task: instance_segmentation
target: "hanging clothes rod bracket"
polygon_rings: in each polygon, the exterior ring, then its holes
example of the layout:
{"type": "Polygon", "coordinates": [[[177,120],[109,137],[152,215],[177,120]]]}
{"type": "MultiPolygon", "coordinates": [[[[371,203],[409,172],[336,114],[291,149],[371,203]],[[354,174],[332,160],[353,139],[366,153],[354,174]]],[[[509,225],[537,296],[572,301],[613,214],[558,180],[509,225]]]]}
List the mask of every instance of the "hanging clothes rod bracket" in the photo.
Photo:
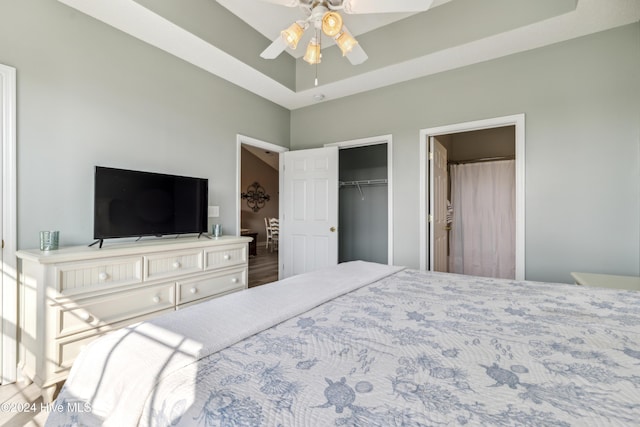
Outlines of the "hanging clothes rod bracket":
{"type": "Polygon", "coordinates": [[[356,185],[360,194],[361,198],[361,200],[365,200],[362,190],[359,183],[357,182],[356,181],[356,185]]]}
{"type": "Polygon", "coordinates": [[[386,179],[374,179],[370,180],[366,180],[346,181],[339,181],[339,187],[356,186],[360,194],[362,200],[365,200],[365,198],[361,187],[368,185],[386,185],[389,181],[386,179]]]}

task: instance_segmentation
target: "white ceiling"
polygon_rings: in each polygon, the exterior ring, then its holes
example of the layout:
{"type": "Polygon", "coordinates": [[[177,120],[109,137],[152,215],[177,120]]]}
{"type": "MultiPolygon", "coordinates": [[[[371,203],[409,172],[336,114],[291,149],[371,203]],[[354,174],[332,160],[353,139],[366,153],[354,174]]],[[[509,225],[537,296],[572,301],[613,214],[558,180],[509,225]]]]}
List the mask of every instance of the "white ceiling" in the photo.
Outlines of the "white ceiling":
{"type": "MultiPolygon", "coordinates": [[[[578,0],[575,10],[527,25],[482,38],[432,52],[415,58],[368,71],[309,89],[296,91],[289,88],[192,33],[144,7],[134,0],[57,0],[129,34],[286,108],[293,110],[314,104],[316,95],[322,94],[326,101],[473,64],[540,47],[639,21],[640,17],[640,0],[578,0]]],[[[218,0],[222,3],[239,3],[236,13],[263,34],[276,34],[289,23],[290,17],[284,15],[288,8],[263,3],[258,0],[218,0]],[[261,10],[264,5],[270,8],[261,10]]],[[[397,16],[371,17],[382,21],[374,22],[363,16],[361,29],[358,22],[349,23],[359,32],[401,18],[397,16]]],[[[440,4],[455,0],[435,0],[440,4]]]]}
{"type": "Polygon", "coordinates": [[[269,166],[275,170],[279,170],[279,153],[278,153],[258,147],[246,144],[243,144],[242,147],[257,157],[269,166]]]}

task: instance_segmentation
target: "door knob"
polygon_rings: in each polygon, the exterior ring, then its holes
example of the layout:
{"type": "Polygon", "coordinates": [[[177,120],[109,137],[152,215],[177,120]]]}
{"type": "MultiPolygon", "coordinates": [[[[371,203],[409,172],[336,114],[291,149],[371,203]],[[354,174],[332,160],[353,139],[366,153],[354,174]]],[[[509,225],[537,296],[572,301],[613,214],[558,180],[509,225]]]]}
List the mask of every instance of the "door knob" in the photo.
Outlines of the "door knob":
{"type": "Polygon", "coordinates": [[[330,232],[334,232],[336,231],[336,227],[332,226],[331,228],[330,226],[330,232]]]}

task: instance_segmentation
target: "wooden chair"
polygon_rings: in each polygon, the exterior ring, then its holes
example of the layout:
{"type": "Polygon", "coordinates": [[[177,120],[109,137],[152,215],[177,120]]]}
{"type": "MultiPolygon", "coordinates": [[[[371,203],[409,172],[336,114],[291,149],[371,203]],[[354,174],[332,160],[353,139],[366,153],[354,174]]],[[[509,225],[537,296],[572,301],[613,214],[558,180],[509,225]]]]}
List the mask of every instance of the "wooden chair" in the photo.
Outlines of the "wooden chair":
{"type": "Polygon", "coordinates": [[[278,251],[279,236],[279,219],[277,218],[270,218],[269,221],[269,225],[271,236],[271,250],[272,252],[274,248],[278,251]]]}
{"type": "Polygon", "coordinates": [[[269,249],[271,245],[271,251],[273,247],[273,243],[272,232],[270,225],[270,219],[266,217],[264,219],[265,224],[266,236],[266,241],[265,248],[269,249]]]}

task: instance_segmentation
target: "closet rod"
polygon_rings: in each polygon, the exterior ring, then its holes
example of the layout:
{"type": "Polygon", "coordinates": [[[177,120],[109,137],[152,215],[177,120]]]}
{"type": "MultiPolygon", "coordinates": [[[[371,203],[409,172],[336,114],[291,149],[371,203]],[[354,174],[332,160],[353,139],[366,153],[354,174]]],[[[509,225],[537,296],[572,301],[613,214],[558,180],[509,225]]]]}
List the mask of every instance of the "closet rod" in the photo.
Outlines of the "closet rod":
{"type": "Polygon", "coordinates": [[[366,180],[348,181],[340,181],[339,184],[341,186],[355,186],[370,185],[374,185],[387,184],[388,180],[386,179],[374,179],[370,180],[366,180]]]}
{"type": "Polygon", "coordinates": [[[513,160],[515,159],[515,155],[511,155],[509,156],[504,156],[490,157],[475,159],[466,160],[458,161],[449,161],[446,163],[451,164],[464,164],[471,163],[486,162],[490,161],[509,160],[513,160]]]}

